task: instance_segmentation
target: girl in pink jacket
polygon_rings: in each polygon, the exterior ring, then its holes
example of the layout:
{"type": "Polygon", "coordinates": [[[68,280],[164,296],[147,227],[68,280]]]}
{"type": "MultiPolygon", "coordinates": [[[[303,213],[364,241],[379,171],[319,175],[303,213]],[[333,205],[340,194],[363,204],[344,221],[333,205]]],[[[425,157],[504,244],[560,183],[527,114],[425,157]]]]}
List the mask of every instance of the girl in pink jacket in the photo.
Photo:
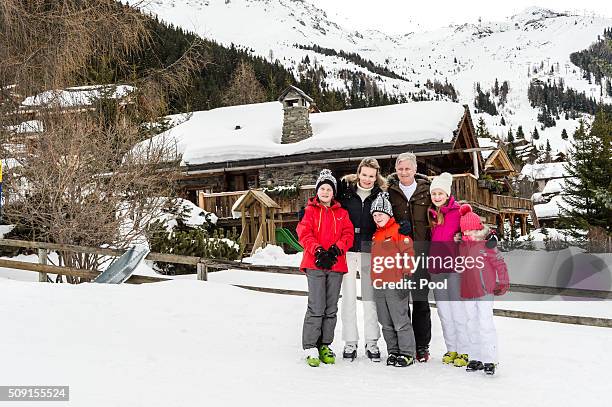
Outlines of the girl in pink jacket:
{"type": "Polygon", "coordinates": [[[451,194],[452,175],[448,173],[443,173],[433,179],[430,186],[430,192],[433,205],[429,212],[432,238],[428,255],[428,270],[431,275],[431,280],[444,288],[433,288],[438,315],[441,323],[443,335],[447,351],[442,358],[443,363],[461,367],[467,366],[469,359],[468,353],[469,341],[467,334],[467,317],[462,299],[460,295],[460,276],[457,272],[455,264],[458,254],[458,245],[455,241],[455,235],[460,232],[460,206],[451,194]]]}
{"type": "Polygon", "coordinates": [[[459,249],[460,255],[465,259],[471,258],[475,260],[467,263],[461,279],[461,296],[464,300],[464,304],[467,315],[467,326],[470,343],[470,360],[467,366],[467,371],[483,370],[487,374],[494,375],[497,362],[497,337],[493,317],[493,295],[503,295],[509,289],[509,280],[506,264],[497,249],[486,247],[486,237],[490,231],[482,223],[479,216],[473,212],[470,205],[462,205],[460,210],[461,220],[462,242],[459,249]]]}

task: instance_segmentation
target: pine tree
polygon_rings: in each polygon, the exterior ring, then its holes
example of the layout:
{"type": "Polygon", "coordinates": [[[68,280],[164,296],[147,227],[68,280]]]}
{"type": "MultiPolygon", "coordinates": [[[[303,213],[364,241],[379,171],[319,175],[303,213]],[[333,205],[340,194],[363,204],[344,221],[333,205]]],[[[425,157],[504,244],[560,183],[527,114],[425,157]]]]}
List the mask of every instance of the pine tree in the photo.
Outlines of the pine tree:
{"type": "Polygon", "coordinates": [[[572,229],[573,234],[577,236],[577,230],[586,230],[590,227],[599,227],[604,229],[609,236],[612,232],[612,210],[609,199],[612,194],[612,167],[610,163],[612,159],[611,153],[612,141],[612,117],[601,108],[597,113],[590,129],[587,133],[584,122],[581,122],[573,137],[572,147],[566,170],[570,178],[566,179],[566,194],[564,198],[569,207],[561,208],[562,224],[572,229]]]}
{"type": "Polygon", "coordinates": [[[563,140],[567,140],[568,139],[568,135],[566,130],[565,127],[562,131],[561,136],[563,140]]]}
{"type": "Polygon", "coordinates": [[[500,125],[505,126],[506,124],[504,117],[502,116],[501,118],[500,125]]]}
{"type": "Polygon", "coordinates": [[[551,153],[552,149],[550,143],[550,142],[547,138],[546,143],[544,159],[544,162],[548,163],[552,162],[552,157],[551,153]]]}
{"type": "Polygon", "coordinates": [[[517,160],[514,142],[515,141],[514,136],[512,129],[511,127],[508,132],[507,139],[507,154],[510,159],[512,162],[516,162],[517,160]]]}
{"type": "Polygon", "coordinates": [[[222,98],[223,103],[227,106],[241,105],[245,104],[260,103],[265,101],[265,92],[262,86],[257,79],[252,65],[244,61],[240,61],[233,74],[229,87],[224,94],[222,98]]]}
{"type": "Polygon", "coordinates": [[[480,117],[478,123],[476,130],[476,136],[480,138],[491,138],[491,136],[484,120],[483,117],[480,117]]]}
{"type": "Polygon", "coordinates": [[[518,126],[516,137],[518,141],[519,140],[524,139],[524,133],[521,125],[518,126]]]}
{"type": "Polygon", "coordinates": [[[534,129],[531,135],[533,140],[539,140],[539,133],[536,126],[535,128],[534,126],[534,129]]]}

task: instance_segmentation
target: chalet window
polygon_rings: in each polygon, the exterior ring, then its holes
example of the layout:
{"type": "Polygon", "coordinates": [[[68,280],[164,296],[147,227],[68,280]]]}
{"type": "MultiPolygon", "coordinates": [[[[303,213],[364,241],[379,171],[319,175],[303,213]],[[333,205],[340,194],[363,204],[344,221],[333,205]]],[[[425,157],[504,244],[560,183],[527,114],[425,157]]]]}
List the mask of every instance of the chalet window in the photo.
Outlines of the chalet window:
{"type": "Polygon", "coordinates": [[[298,104],[299,102],[299,100],[297,99],[289,99],[291,100],[286,100],[286,103],[288,107],[292,107],[298,104]]]}

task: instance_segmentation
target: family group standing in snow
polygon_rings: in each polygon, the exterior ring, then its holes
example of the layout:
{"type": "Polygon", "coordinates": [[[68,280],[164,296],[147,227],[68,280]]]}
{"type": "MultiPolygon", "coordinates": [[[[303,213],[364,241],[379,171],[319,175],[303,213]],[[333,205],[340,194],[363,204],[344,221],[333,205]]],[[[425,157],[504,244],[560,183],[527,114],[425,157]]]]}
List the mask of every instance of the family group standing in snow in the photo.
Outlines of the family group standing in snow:
{"type": "Polygon", "coordinates": [[[398,155],[395,166],[396,172],[386,179],[381,176],[379,163],[373,158],[363,158],[357,169],[357,173],[345,176],[338,183],[330,170],[322,170],[316,182],[316,195],[310,199],[296,230],[304,251],[300,268],[306,275],[308,282],[308,305],[303,326],[302,343],[308,365],[315,367],[322,363],[335,364],[335,354],[330,347],[334,338],[340,292],[342,296],[340,315],[342,321],[343,359],[354,360],[357,356],[359,339],[357,317],[357,272],[360,276],[364,321],[363,330],[366,357],[379,362],[381,357],[378,341],[382,332],[387,348],[387,365],[402,367],[411,366],[415,361],[426,363],[430,357],[431,323],[427,284],[417,283],[423,281],[441,282],[433,290],[447,350],[441,362],[474,371],[481,370],[493,375],[497,362],[497,339],[493,319],[493,295],[503,295],[509,287],[506,266],[493,244],[485,244],[489,231],[469,205],[458,205],[451,193],[452,175],[444,173],[430,180],[418,173],[415,154],[405,153],[398,155]],[[460,270],[437,262],[429,267],[427,262],[413,263],[413,267],[394,268],[386,270],[396,284],[379,287],[376,282],[381,278],[372,268],[372,259],[386,255],[393,257],[393,252],[414,256],[436,256],[447,258],[471,256],[481,258],[481,262],[460,270]]]}

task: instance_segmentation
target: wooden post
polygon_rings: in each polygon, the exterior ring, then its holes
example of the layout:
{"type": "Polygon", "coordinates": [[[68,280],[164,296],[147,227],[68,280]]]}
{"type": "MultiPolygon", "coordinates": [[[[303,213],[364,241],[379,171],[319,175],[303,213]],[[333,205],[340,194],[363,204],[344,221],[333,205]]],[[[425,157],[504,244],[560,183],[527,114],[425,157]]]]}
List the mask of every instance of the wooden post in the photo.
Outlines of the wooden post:
{"type": "Polygon", "coordinates": [[[521,235],[527,235],[527,222],[526,215],[521,215],[521,235]]]}
{"type": "MultiPolygon", "coordinates": [[[[46,265],[48,264],[47,249],[38,248],[38,260],[39,264],[46,265]]],[[[43,272],[39,273],[39,282],[47,282],[47,273],[41,273],[43,272]]]]}
{"type": "Polygon", "coordinates": [[[478,163],[477,152],[475,151],[472,152],[473,164],[473,168],[474,174],[477,179],[479,178],[479,172],[478,163]]]}
{"type": "Polygon", "coordinates": [[[205,210],[204,194],[203,191],[199,190],[198,191],[198,205],[200,208],[205,210]]]}
{"type": "Polygon", "coordinates": [[[197,265],[197,279],[201,281],[208,281],[208,268],[206,264],[206,263],[199,262],[197,265]]]}
{"type": "Polygon", "coordinates": [[[240,241],[244,248],[245,247],[248,240],[248,232],[245,211],[246,213],[246,208],[243,208],[242,212],[241,213],[241,225],[242,229],[240,237],[240,241]]]}

